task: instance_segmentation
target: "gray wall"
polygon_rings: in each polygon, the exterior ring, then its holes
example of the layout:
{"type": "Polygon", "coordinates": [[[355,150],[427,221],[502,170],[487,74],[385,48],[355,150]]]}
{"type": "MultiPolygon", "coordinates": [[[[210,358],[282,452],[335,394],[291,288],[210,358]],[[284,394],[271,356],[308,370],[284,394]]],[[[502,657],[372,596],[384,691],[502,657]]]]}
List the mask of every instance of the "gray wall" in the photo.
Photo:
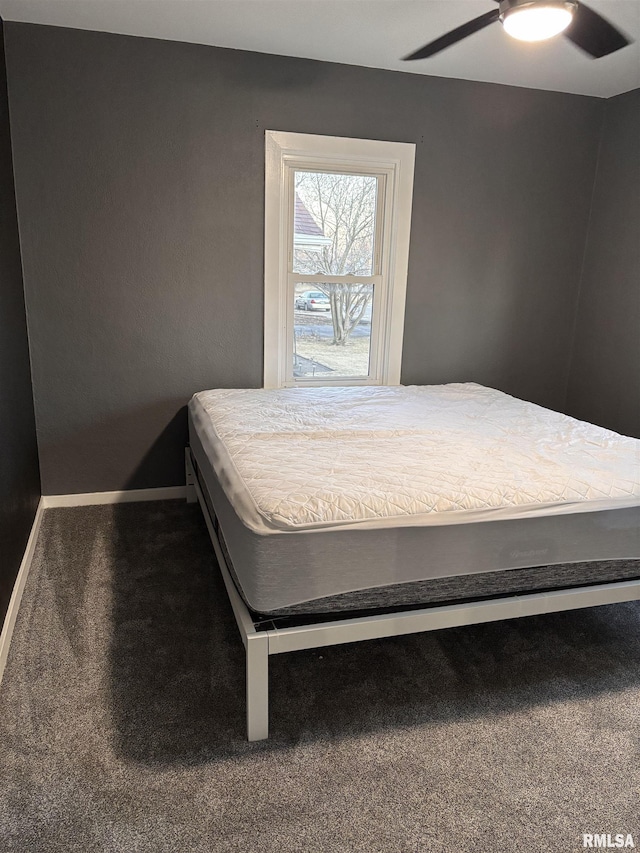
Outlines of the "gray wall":
{"type": "Polygon", "coordinates": [[[8,57],[16,170],[44,494],[180,484],[182,480],[182,449],[185,439],[184,404],[195,390],[219,386],[259,386],[262,382],[264,129],[271,129],[416,142],[417,156],[402,380],[406,384],[474,380],[556,408],[564,404],[574,314],[604,103],[590,98],[330,64],[184,44],[11,23],[8,29],[8,57]]]}
{"type": "Polygon", "coordinates": [[[567,398],[568,411],[578,417],[635,437],[640,437],[640,89],[607,100],[577,316],[575,340],[567,398]]]}
{"type": "Polygon", "coordinates": [[[33,520],[40,494],[38,463],[20,254],[15,203],[4,51],[3,25],[0,20],[0,627],[3,620],[33,520]]]}

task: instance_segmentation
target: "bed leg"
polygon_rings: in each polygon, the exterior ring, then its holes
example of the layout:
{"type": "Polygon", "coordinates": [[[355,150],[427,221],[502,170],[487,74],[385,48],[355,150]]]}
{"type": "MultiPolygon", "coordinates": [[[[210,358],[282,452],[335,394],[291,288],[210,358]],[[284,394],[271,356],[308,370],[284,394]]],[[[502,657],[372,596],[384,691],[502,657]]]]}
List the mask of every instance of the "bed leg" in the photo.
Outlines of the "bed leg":
{"type": "Polygon", "coordinates": [[[246,653],[246,701],[247,723],[247,740],[252,741],[258,741],[268,738],[268,636],[264,633],[258,633],[247,636],[246,653]]]}
{"type": "Polygon", "coordinates": [[[195,481],[195,475],[190,453],[190,447],[185,447],[185,471],[186,493],[186,499],[187,503],[197,503],[197,495],[194,483],[195,481]]]}

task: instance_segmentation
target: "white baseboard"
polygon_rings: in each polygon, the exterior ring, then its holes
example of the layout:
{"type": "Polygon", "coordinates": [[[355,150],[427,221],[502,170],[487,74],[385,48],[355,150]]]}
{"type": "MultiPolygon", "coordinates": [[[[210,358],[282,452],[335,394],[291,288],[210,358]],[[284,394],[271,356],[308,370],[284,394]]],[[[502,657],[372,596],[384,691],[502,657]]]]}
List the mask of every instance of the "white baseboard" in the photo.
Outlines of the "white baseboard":
{"type": "Polygon", "coordinates": [[[39,502],[26,548],[17,576],[0,636],[0,685],[8,657],[11,640],[20,604],[32,561],[44,510],[44,501],[42,497],[39,502]]]}
{"type": "Polygon", "coordinates": [[[171,487],[89,493],[53,495],[42,496],[43,508],[85,506],[92,505],[124,503],[186,498],[186,486],[175,486],[171,487]]]}
{"type": "Polygon", "coordinates": [[[0,683],[1,683],[8,656],[10,644],[21,600],[33,557],[44,510],[48,508],[149,501],[186,498],[186,486],[90,493],[41,496],[23,558],[18,573],[0,635],[0,683]]]}

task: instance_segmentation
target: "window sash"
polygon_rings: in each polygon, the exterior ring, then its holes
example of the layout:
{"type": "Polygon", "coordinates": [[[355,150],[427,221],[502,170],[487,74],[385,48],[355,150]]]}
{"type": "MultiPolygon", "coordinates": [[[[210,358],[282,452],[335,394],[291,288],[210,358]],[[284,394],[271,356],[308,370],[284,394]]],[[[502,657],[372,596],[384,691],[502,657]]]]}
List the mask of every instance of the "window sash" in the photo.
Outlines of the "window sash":
{"type": "Polygon", "coordinates": [[[324,276],[289,273],[287,277],[286,298],[287,298],[286,339],[285,354],[286,364],[284,372],[284,387],[329,385],[360,384],[379,384],[382,367],[381,357],[384,328],[383,305],[383,277],[379,275],[373,276],[324,276]],[[369,360],[369,371],[367,375],[357,376],[337,376],[333,379],[325,377],[298,378],[293,376],[294,358],[295,313],[294,305],[296,284],[308,284],[312,285],[318,283],[371,284],[373,288],[369,360]]]}
{"type": "Polygon", "coordinates": [[[381,384],[383,379],[383,364],[380,357],[386,330],[388,291],[389,243],[390,230],[387,224],[390,214],[387,188],[393,181],[393,169],[367,168],[360,164],[350,164],[312,157],[304,158],[284,158],[284,187],[287,204],[286,227],[283,237],[286,248],[287,261],[286,284],[286,343],[282,354],[285,360],[280,370],[284,387],[335,384],[381,384]],[[295,212],[295,171],[302,171],[375,177],[377,181],[375,215],[373,267],[374,275],[370,276],[311,274],[293,272],[295,212]],[[294,289],[296,283],[369,283],[373,284],[372,319],[368,375],[359,377],[343,376],[330,379],[326,377],[312,378],[298,378],[293,376],[294,314],[294,289]]]}
{"type": "Polygon", "coordinates": [[[350,175],[376,178],[377,182],[374,237],[374,253],[372,261],[372,275],[382,275],[383,253],[385,249],[385,234],[389,231],[385,227],[385,221],[387,212],[385,202],[387,195],[387,182],[394,177],[390,170],[375,170],[360,168],[348,168],[343,164],[316,163],[313,157],[306,161],[298,161],[290,160],[285,163],[285,190],[288,201],[287,230],[287,270],[293,272],[294,243],[295,231],[295,172],[299,171],[350,175]]]}

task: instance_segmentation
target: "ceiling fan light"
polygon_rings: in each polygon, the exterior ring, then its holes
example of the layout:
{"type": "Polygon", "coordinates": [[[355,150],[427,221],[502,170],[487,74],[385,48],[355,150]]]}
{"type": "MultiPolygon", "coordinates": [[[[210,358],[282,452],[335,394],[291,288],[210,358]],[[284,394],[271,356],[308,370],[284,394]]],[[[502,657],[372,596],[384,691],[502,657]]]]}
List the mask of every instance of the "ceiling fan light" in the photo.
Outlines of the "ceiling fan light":
{"type": "Polygon", "coordinates": [[[517,6],[507,10],[504,14],[502,20],[503,25],[508,34],[517,39],[527,41],[540,41],[553,37],[566,29],[571,22],[573,15],[573,5],[569,3],[543,5],[536,4],[517,6]]]}

